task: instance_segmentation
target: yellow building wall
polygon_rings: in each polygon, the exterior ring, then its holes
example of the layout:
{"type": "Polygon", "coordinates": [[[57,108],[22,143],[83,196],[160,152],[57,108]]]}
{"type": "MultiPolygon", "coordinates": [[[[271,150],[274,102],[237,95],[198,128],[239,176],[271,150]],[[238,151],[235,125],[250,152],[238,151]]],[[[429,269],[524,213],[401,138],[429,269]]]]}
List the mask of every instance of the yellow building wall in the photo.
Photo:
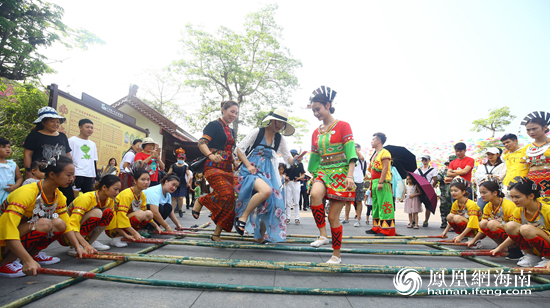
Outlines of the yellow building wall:
{"type": "Polygon", "coordinates": [[[124,105],[117,110],[119,110],[127,114],[136,119],[136,126],[137,126],[143,129],[149,129],[149,137],[154,138],[152,139],[162,147],[163,141],[163,137],[160,133],[161,127],[157,124],[153,122],[137,111],[133,108],[127,105],[124,105]]]}

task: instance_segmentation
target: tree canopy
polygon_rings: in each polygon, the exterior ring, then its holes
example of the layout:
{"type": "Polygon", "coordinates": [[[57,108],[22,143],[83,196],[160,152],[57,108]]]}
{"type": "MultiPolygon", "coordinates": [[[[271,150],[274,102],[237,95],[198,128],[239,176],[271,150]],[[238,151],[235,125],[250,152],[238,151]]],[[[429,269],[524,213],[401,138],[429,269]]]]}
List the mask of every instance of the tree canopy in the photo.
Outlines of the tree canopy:
{"type": "Polygon", "coordinates": [[[233,100],[240,104],[239,117],[232,125],[237,134],[240,123],[251,127],[256,121],[255,114],[260,110],[291,106],[289,99],[291,91],[299,86],[294,71],[302,65],[300,61],[292,57],[287,47],[281,46],[282,30],[273,19],[278,5],[269,5],[259,11],[248,14],[245,19],[243,34],[221,26],[214,35],[190,24],[186,25],[186,33],[182,41],[184,58],[174,62],[172,68],[183,76],[185,86],[196,89],[200,92],[200,107],[196,114],[188,114],[187,119],[194,130],[201,130],[214,114],[219,115],[221,101],[233,100]]]}
{"type": "Polygon", "coordinates": [[[480,132],[484,130],[488,130],[492,132],[491,138],[494,138],[496,132],[500,132],[505,130],[505,129],[516,117],[515,115],[511,115],[509,107],[504,107],[490,110],[489,117],[475,120],[471,123],[475,126],[470,130],[473,131],[480,132]]]}
{"type": "Polygon", "coordinates": [[[90,32],[84,29],[71,29],[61,21],[65,10],[60,6],[39,0],[3,0],[0,4],[0,77],[12,80],[24,80],[28,78],[37,78],[46,73],[56,72],[46,63],[49,59],[37,50],[41,47],[44,48],[58,42],[69,48],[75,47],[86,49],[88,45],[97,43],[104,44],[104,42],[90,32]]]}
{"type": "Polygon", "coordinates": [[[20,83],[0,78],[0,135],[11,141],[14,151],[12,158],[17,162],[22,164],[23,150],[22,146],[25,139],[34,125],[33,122],[37,117],[38,111],[40,108],[48,105],[49,94],[43,89],[32,83],[20,84],[20,83]]]}

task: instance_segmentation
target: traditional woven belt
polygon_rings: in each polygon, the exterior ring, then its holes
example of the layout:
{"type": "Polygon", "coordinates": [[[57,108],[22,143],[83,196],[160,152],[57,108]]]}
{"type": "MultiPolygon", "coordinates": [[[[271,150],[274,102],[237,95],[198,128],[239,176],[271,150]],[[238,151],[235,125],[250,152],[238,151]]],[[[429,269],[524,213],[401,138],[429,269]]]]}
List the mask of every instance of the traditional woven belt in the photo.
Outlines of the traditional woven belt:
{"type": "Polygon", "coordinates": [[[340,154],[324,156],[321,157],[321,164],[325,164],[343,161],[346,161],[346,157],[345,153],[340,153],[340,154]]]}

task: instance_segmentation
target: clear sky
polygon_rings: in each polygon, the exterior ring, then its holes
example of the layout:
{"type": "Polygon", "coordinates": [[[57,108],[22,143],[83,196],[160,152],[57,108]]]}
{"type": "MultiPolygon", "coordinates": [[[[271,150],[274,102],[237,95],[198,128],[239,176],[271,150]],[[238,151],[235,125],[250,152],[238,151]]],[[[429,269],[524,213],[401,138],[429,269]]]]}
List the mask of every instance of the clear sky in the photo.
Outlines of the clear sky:
{"type": "MultiPolygon", "coordinates": [[[[507,131],[518,133],[520,120],[528,113],[535,110],[550,111],[550,17],[550,1],[413,1],[277,1],[276,22],[283,27],[283,43],[304,66],[296,71],[301,89],[289,94],[295,103],[291,113],[311,121],[309,131],[321,124],[304,108],[311,92],[322,84],[337,90],[335,117],[350,122],[357,142],[368,145],[374,132],[381,131],[388,135],[388,144],[418,143],[489,137],[491,132],[477,133],[470,132],[473,120],[487,116],[489,109],[508,106],[517,117],[507,131]]],[[[43,77],[43,84],[57,83],[61,89],[78,97],[85,92],[107,103],[112,103],[128,94],[128,87],[133,83],[143,86],[144,81],[141,75],[145,69],[166,66],[181,56],[181,33],[186,23],[201,25],[212,32],[222,25],[240,32],[246,14],[257,10],[269,2],[261,1],[88,1],[50,0],[66,9],[64,20],[71,27],[82,27],[94,33],[107,43],[103,46],[95,46],[86,51],[67,51],[59,47],[48,48],[50,58],[64,61],[50,65],[59,73],[43,77]]],[[[192,93],[184,93],[179,100],[180,107],[189,111],[192,93]]],[[[309,148],[311,135],[308,131],[303,141],[305,149],[309,148]]]]}

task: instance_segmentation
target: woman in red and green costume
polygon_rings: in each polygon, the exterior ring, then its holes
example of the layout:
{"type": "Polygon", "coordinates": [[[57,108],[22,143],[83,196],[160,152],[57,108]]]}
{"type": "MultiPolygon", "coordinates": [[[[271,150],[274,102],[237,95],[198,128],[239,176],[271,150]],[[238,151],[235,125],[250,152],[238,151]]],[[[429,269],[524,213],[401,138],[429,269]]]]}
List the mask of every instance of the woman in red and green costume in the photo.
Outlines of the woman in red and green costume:
{"type": "Polygon", "coordinates": [[[329,242],[325,225],[325,212],[322,200],[324,198],[331,200],[331,204],[328,215],[332,236],[333,255],[326,263],[341,263],[340,253],[343,231],[339,218],[343,207],[347,201],[353,202],[355,198],[355,185],[353,178],[355,163],[357,159],[352,131],[350,125],[346,122],[335,119],[332,115],[334,111],[333,102],[336,92],[327,87],[323,86],[313,92],[313,97],[310,101],[314,116],[324,123],[312,133],[312,147],[308,169],[312,174],[316,174],[313,180],[311,191],[312,204],[311,209],[317,225],[320,231],[320,237],[310,245],[318,247],[329,242]]]}
{"type": "Polygon", "coordinates": [[[391,167],[391,155],[389,151],[383,148],[386,138],[385,134],[381,133],[375,133],[371,142],[371,146],[376,150],[371,159],[369,169],[372,179],[372,199],[373,209],[372,213],[373,219],[373,228],[364,232],[368,234],[377,234],[385,236],[395,236],[395,209],[393,201],[393,196],[391,184],[392,177],[390,169],[391,167]]]}

